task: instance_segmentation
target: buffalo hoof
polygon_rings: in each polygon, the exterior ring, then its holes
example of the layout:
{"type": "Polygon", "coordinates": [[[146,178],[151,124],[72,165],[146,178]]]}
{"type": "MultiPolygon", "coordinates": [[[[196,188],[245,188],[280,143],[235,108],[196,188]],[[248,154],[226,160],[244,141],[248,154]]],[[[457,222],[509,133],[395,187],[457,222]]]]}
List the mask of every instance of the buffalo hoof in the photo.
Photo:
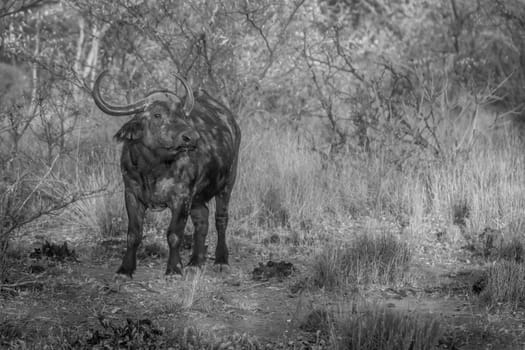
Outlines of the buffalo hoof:
{"type": "Polygon", "coordinates": [[[205,258],[200,258],[196,256],[192,256],[190,259],[190,260],[187,265],[188,266],[199,267],[199,268],[203,266],[205,263],[205,258]]]}
{"type": "Polygon", "coordinates": [[[115,273],[114,278],[113,276],[113,281],[118,284],[128,282],[132,280],[132,278],[130,275],[119,273],[115,273]]]}
{"type": "Polygon", "coordinates": [[[228,265],[228,256],[226,255],[216,255],[216,257],[214,263],[216,265],[228,265]]]}
{"type": "Polygon", "coordinates": [[[182,265],[179,263],[173,266],[168,265],[165,274],[166,276],[175,275],[183,276],[182,275],[182,265]]]}
{"type": "Polygon", "coordinates": [[[130,278],[128,279],[132,279],[132,274],[133,276],[134,269],[131,269],[124,266],[120,266],[116,273],[117,275],[126,276],[130,278]]]}
{"type": "Polygon", "coordinates": [[[176,274],[170,274],[172,275],[168,275],[164,276],[164,280],[165,280],[167,284],[169,284],[182,281],[182,275],[176,274]]]}
{"type": "Polygon", "coordinates": [[[213,266],[213,271],[219,273],[224,273],[228,274],[230,272],[231,268],[228,264],[221,264],[215,263],[213,266]]]}
{"type": "Polygon", "coordinates": [[[201,267],[193,266],[188,266],[188,267],[184,269],[184,273],[183,276],[184,280],[189,281],[193,281],[204,273],[203,269],[201,267]]]}

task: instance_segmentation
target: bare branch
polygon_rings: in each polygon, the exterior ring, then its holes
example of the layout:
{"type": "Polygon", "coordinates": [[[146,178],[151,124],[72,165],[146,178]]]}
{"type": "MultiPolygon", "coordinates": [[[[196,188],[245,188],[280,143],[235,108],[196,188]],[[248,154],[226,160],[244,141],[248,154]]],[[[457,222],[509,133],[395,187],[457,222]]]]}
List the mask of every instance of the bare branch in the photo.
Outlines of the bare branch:
{"type": "Polygon", "coordinates": [[[18,13],[23,12],[46,5],[51,4],[55,4],[59,2],[58,0],[21,0],[23,1],[11,0],[12,1],[6,0],[0,7],[0,18],[7,17],[18,13]]]}

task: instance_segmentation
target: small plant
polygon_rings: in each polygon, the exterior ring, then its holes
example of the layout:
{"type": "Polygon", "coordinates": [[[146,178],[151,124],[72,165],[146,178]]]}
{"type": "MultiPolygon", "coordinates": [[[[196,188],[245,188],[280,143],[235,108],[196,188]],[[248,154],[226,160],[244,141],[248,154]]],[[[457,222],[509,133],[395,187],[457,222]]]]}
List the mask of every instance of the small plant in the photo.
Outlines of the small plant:
{"type": "Polygon", "coordinates": [[[72,261],[78,261],[76,252],[68,248],[67,242],[65,242],[61,245],[53,243],[51,243],[46,240],[44,244],[42,244],[41,248],[35,248],[33,252],[28,255],[32,258],[39,259],[46,258],[57,261],[63,261],[67,260],[72,261]]]}
{"type": "Polygon", "coordinates": [[[326,309],[316,309],[309,313],[300,325],[299,328],[304,331],[314,333],[320,332],[322,336],[327,336],[329,332],[331,324],[330,325],[331,320],[331,316],[326,309]]]}
{"type": "Polygon", "coordinates": [[[522,263],[525,259],[525,249],[521,240],[515,238],[507,243],[503,243],[498,247],[497,252],[497,257],[502,260],[513,261],[517,263],[522,263]]]}
{"type": "Polygon", "coordinates": [[[133,320],[128,318],[124,325],[119,325],[112,322],[100,315],[99,320],[103,330],[89,330],[86,337],[73,340],[70,345],[72,349],[94,348],[130,348],[134,349],[143,348],[158,348],[166,346],[162,337],[163,333],[160,329],[156,328],[149,319],[133,320]]]}
{"type": "Polygon", "coordinates": [[[316,258],[314,263],[312,280],[315,285],[321,288],[332,289],[339,287],[344,287],[350,284],[370,284],[391,284],[401,282],[407,277],[407,271],[412,255],[411,251],[406,243],[400,241],[392,235],[384,234],[376,237],[371,237],[367,235],[362,235],[349,244],[343,245],[328,244],[316,258]]]}
{"type": "Polygon", "coordinates": [[[465,228],[467,219],[469,218],[470,214],[470,208],[466,199],[456,200],[452,205],[453,224],[460,226],[463,230],[465,228]]]}
{"type": "Polygon", "coordinates": [[[183,327],[185,328],[177,332],[174,337],[167,342],[172,349],[200,349],[204,350],[221,349],[243,349],[247,350],[272,349],[271,344],[261,345],[255,337],[245,334],[239,334],[237,333],[219,338],[213,336],[205,333],[193,327],[183,327]]]}
{"type": "Polygon", "coordinates": [[[283,196],[275,186],[271,186],[264,194],[262,198],[261,197],[263,209],[259,216],[259,224],[262,225],[266,224],[270,227],[286,227],[289,223],[289,213],[288,209],[284,205],[283,200],[283,196]]]}
{"type": "Polygon", "coordinates": [[[525,264],[514,261],[509,261],[503,260],[495,263],[488,271],[484,288],[480,295],[481,300],[492,307],[500,305],[509,307],[514,310],[525,303],[525,264]]]}
{"type": "Polygon", "coordinates": [[[0,347],[9,345],[12,342],[23,337],[24,333],[23,329],[21,324],[17,324],[10,320],[0,320],[0,347]]]}
{"type": "Polygon", "coordinates": [[[204,287],[203,283],[205,270],[199,268],[197,269],[189,269],[190,273],[186,273],[185,277],[189,283],[187,290],[184,294],[183,299],[181,303],[182,308],[186,310],[190,309],[194,304],[197,299],[197,296],[203,292],[204,287]]]}
{"type": "Polygon", "coordinates": [[[435,349],[442,335],[439,324],[436,320],[425,316],[409,313],[403,313],[377,307],[373,307],[363,310],[359,310],[348,318],[338,321],[336,325],[337,329],[336,334],[339,334],[340,339],[338,348],[345,349],[368,350],[412,350],[435,349]]]}
{"type": "Polygon", "coordinates": [[[278,280],[282,280],[286,277],[290,276],[295,269],[292,263],[283,261],[279,262],[274,262],[270,260],[266,265],[259,263],[259,266],[254,268],[252,272],[252,278],[255,280],[262,280],[266,281],[275,276],[278,280]]]}

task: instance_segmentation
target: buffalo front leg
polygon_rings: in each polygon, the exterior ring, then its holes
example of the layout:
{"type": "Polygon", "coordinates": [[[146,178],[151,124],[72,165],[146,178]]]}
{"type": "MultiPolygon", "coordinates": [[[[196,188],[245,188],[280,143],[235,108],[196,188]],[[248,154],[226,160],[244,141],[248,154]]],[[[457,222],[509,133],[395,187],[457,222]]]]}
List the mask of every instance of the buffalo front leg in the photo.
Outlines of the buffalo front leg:
{"type": "Polygon", "coordinates": [[[177,274],[182,275],[182,264],[180,256],[180,247],[183,241],[184,230],[186,225],[188,213],[184,208],[174,208],[172,211],[172,217],[168,228],[167,237],[169,249],[169,254],[166,272],[166,275],[177,274]]]}
{"type": "Polygon", "coordinates": [[[228,214],[228,209],[230,198],[230,191],[226,190],[215,197],[216,205],[215,222],[217,233],[217,244],[215,254],[215,264],[228,264],[228,250],[226,242],[226,230],[227,228],[229,215],[228,214]]]}
{"type": "Polygon", "coordinates": [[[125,201],[128,219],[127,248],[121,265],[117,271],[118,274],[122,274],[131,277],[136,269],[136,253],[142,238],[143,223],[145,212],[145,207],[136,197],[132,192],[126,190],[125,195],[125,201]]]}
{"type": "Polygon", "coordinates": [[[209,211],[205,203],[202,204],[194,205],[193,206],[190,213],[193,225],[194,225],[193,245],[193,249],[191,258],[188,265],[201,267],[205,263],[206,257],[206,253],[205,242],[208,231],[208,223],[209,211]]]}

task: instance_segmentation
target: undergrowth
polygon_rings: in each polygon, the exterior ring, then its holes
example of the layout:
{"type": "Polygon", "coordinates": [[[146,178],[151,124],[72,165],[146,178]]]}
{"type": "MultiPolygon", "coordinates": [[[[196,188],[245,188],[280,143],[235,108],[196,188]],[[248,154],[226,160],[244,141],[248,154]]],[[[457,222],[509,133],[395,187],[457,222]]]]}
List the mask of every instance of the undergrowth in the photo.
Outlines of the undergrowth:
{"type": "MultiPolygon", "coordinates": [[[[518,150],[523,149],[523,140],[510,134],[504,143],[479,142],[468,152],[449,157],[418,161],[417,157],[401,163],[386,152],[371,150],[366,154],[354,151],[327,157],[300,141],[295,132],[285,127],[275,131],[275,125],[254,129],[250,122],[241,120],[243,135],[237,180],[230,205],[230,229],[237,232],[240,227],[255,227],[265,230],[283,229],[303,238],[293,244],[322,242],[326,226],[364,217],[384,218],[409,229],[416,241],[429,228],[424,225],[432,220],[445,227],[452,225],[458,226],[465,237],[475,237],[488,228],[496,229],[508,234],[520,232],[525,226],[522,209],[525,205],[525,174],[522,170],[525,165],[525,155],[518,150]]],[[[99,237],[119,236],[126,232],[127,220],[124,207],[122,179],[119,168],[119,147],[112,140],[101,138],[97,153],[81,147],[72,163],[70,159],[57,161],[56,171],[76,188],[88,191],[104,188],[100,194],[72,204],[60,218],[75,228],[83,228],[99,237]]],[[[168,225],[169,214],[156,217],[154,224],[163,230],[168,225]]],[[[210,217],[214,206],[210,205],[210,217]]]]}
{"type": "Polygon", "coordinates": [[[484,303],[491,307],[498,307],[502,306],[514,310],[521,306],[525,305],[525,264],[514,261],[501,260],[494,263],[489,269],[484,281],[484,287],[480,297],[484,303]]]}
{"type": "Polygon", "coordinates": [[[299,327],[304,331],[316,335],[316,343],[325,345],[325,349],[386,350],[398,350],[435,349],[442,337],[443,333],[438,319],[431,315],[397,311],[369,304],[358,304],[352,303],[351,307],[347,305],[346,309],[352,308],[352,311],[334,311],[330,308],[318,308],[313,310],[305,316],[299,327]]]}
{"type": "Polygon", "coordinates": [[[441,336],[441,329],[438,321],[428,316],[395,311],[376,307],[371,308],[359,311],[358,312],[340,320],[337,325],[339,329],[338,336],[341,337],[338,348],[352,350],[412,350],[435,349],[441,336]]]}
{"type": "Polygon", "coordinates": [[[406,282],[409,276],[407,271],[412,257],[412,253],[407,243],[401,241],[391,234],[382,234],[377,236],[362,234],[347,244],[328,243],[314,259],[311,280],[315,286],[331,290],[357,284],[377,284],[388,285],[406,282]]]}

